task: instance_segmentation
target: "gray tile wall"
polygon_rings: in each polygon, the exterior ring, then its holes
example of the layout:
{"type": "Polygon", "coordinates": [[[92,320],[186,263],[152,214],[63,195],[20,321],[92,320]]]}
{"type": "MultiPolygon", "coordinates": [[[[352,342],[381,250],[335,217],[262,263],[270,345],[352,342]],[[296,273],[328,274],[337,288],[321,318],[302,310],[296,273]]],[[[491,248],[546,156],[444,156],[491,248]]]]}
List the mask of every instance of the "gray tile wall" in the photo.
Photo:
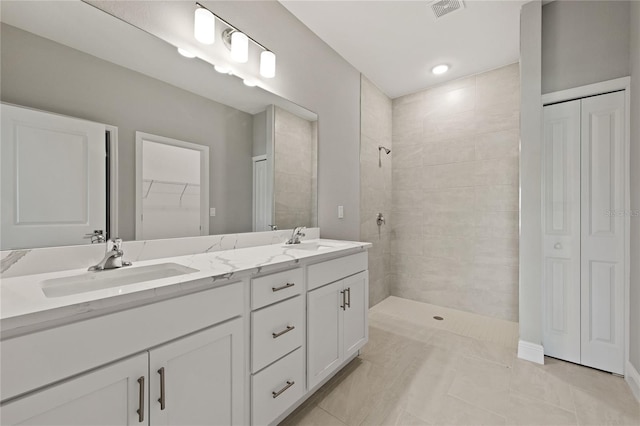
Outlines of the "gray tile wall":
{"type": "MultiPolygon", "coordinates": [[[[519,99],[519,68],[518,63],[452,82],[393,100],[393,166],[392,229],[393,277],[389,282],[392,295],[514,321],[518,319],[519,99]]],[[[363,219],[367,219],[369,180],[363,179],[363,219]]],[[[366,155],[368,142],[364,132],[366,116],[363,103],[363,135],[362,152],[366,155]]],[[[369,171],[369,167],[363,167],[362,175],[369,171]]]]}
{"type": "Polygon", "coordinates": [[[382,145],[392,149],[392,101],[372,83],[362,75],[361,82],[361,138],[360,163],[360,240],[373,243],[373,247],[369,250],[369,301],[371,307],[390,295],[390,284],[392,276],[391,249],[391,233],[392,215],[391,211],[392,191],[392,159],[394,152],[389,155],[379,153],[378,146],[382,145]],[[379,227],[376,222],[376,216],[380,211],[385,217],[387,224],[379,227]]]}

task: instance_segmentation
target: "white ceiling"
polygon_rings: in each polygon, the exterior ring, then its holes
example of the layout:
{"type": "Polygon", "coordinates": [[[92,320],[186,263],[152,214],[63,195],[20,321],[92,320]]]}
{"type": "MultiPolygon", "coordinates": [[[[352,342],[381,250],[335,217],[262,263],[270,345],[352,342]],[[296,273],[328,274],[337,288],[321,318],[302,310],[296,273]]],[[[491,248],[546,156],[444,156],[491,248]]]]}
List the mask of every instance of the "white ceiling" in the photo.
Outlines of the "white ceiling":
{"type": "Polygon", "coordinates": [[[365,0],[355,1],[279,0],[285,7],[343,57],[371,80],[392,99],[436,84],[496,68],[519,61],[519,27],[521,6],[530,0],[466,0],[464,9],[436,19],[431,10],[428,0],[416,1],[377,1],[365,0]],[[450,70],[443,75],[436,76],[431,73],[431,67],[442,63],[449,64],[450,70]]]}

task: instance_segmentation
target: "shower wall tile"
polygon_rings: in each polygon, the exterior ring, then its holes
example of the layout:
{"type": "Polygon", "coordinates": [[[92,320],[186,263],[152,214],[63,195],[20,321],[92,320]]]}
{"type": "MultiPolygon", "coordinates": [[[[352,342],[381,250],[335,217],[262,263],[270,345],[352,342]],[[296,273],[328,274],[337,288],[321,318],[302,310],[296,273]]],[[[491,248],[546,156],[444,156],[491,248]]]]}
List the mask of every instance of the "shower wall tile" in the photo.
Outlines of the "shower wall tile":
{"type": "Polygon", "coordinates": [[[495,70],[447,83],[393,100],[393,122],[392,131],[394,150],[391,160],[393,165],[392,181],[391,266],[390,294],[509,320],[517,320],[518,316],[519,116],[519,68],[517,63],[495,70]]]}
{"type": "MultiPolygon", "coordinates": [[[[372,83],[362,75],[361,84],[361,137],[360,160],[360,240],[372,242],[373,246],[369,251],[369,303],[371,307],[389,296],[392,276],[392,267],[391,226],[393,214],[391,210],[392,206],[392,157],[395,153],[395,147],[392,147],[392,101],[372,83]],[[387,224],[378,227],[376,217],[379,212],[384,214],[387,224]],[[380,145],[394,150],[390,155],[378,150],[380,145]]],[[[411,114],[410,108],[407,115],[398,110],[398,120],[403,122],[403,133],[397,136],[408,142],[420,134],[422,126],[420,114],[411,114]]],[[[417,96],[414,102],[421,102],[421,96],[417,96]]],[[[411,175],[407,175],[407,184],[411,175]]],[[[413,166],[421,166],[420,162],[413,166]]]]}

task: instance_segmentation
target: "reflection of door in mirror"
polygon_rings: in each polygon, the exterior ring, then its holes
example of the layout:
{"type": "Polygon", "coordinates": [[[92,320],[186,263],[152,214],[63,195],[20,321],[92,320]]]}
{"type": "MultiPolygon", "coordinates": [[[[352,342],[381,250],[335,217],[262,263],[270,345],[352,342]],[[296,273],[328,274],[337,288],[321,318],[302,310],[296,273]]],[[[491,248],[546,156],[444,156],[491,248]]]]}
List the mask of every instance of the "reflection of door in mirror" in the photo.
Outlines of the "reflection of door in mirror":
{"type": "Polygon", "coordinates": [[[209,147],[136,131],[136,239],[153,239],[208,235],[209,182],[209,147]]]}
{"type": "Polygon", "coordinates": [[[268,168],[266,155],[262,155],[253,157],[253,231],[256,232],[272,230],[272,220],[270,196],[268,188],[268,168]]]}
{"type": "Polygon", "coordinates": [[[96,231],[102,231],[106,235],[107,200],[106,193],[106,125],[11,105],[2,104],[2,138],[1,147],[2,167],[1,250],[10,249],[55,246],[90,243],[89,236],[96,231]]]}

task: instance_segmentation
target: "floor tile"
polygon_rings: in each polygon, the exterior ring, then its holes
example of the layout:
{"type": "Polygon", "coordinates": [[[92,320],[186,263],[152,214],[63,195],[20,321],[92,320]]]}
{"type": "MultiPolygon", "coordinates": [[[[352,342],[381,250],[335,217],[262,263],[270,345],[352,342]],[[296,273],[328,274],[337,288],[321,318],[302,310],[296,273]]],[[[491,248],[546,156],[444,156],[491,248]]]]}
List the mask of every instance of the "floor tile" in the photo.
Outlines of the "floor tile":
{"type": "Polygon", "coordinates": [[[369,341],[358,357],[341,370],[282,423],[286,425],[336,425],[340,426],[381,425],[590,425],[640,425],[640,406],[623,379],[607,373],[551,358],[545,358],[545,366],[518,359],[516,353],[518,326],[514,323],[390,296],[371,309],[369,316],[369,341]],[[443,316],[445,321],[434,321],[433,315],[443,316]]]}

